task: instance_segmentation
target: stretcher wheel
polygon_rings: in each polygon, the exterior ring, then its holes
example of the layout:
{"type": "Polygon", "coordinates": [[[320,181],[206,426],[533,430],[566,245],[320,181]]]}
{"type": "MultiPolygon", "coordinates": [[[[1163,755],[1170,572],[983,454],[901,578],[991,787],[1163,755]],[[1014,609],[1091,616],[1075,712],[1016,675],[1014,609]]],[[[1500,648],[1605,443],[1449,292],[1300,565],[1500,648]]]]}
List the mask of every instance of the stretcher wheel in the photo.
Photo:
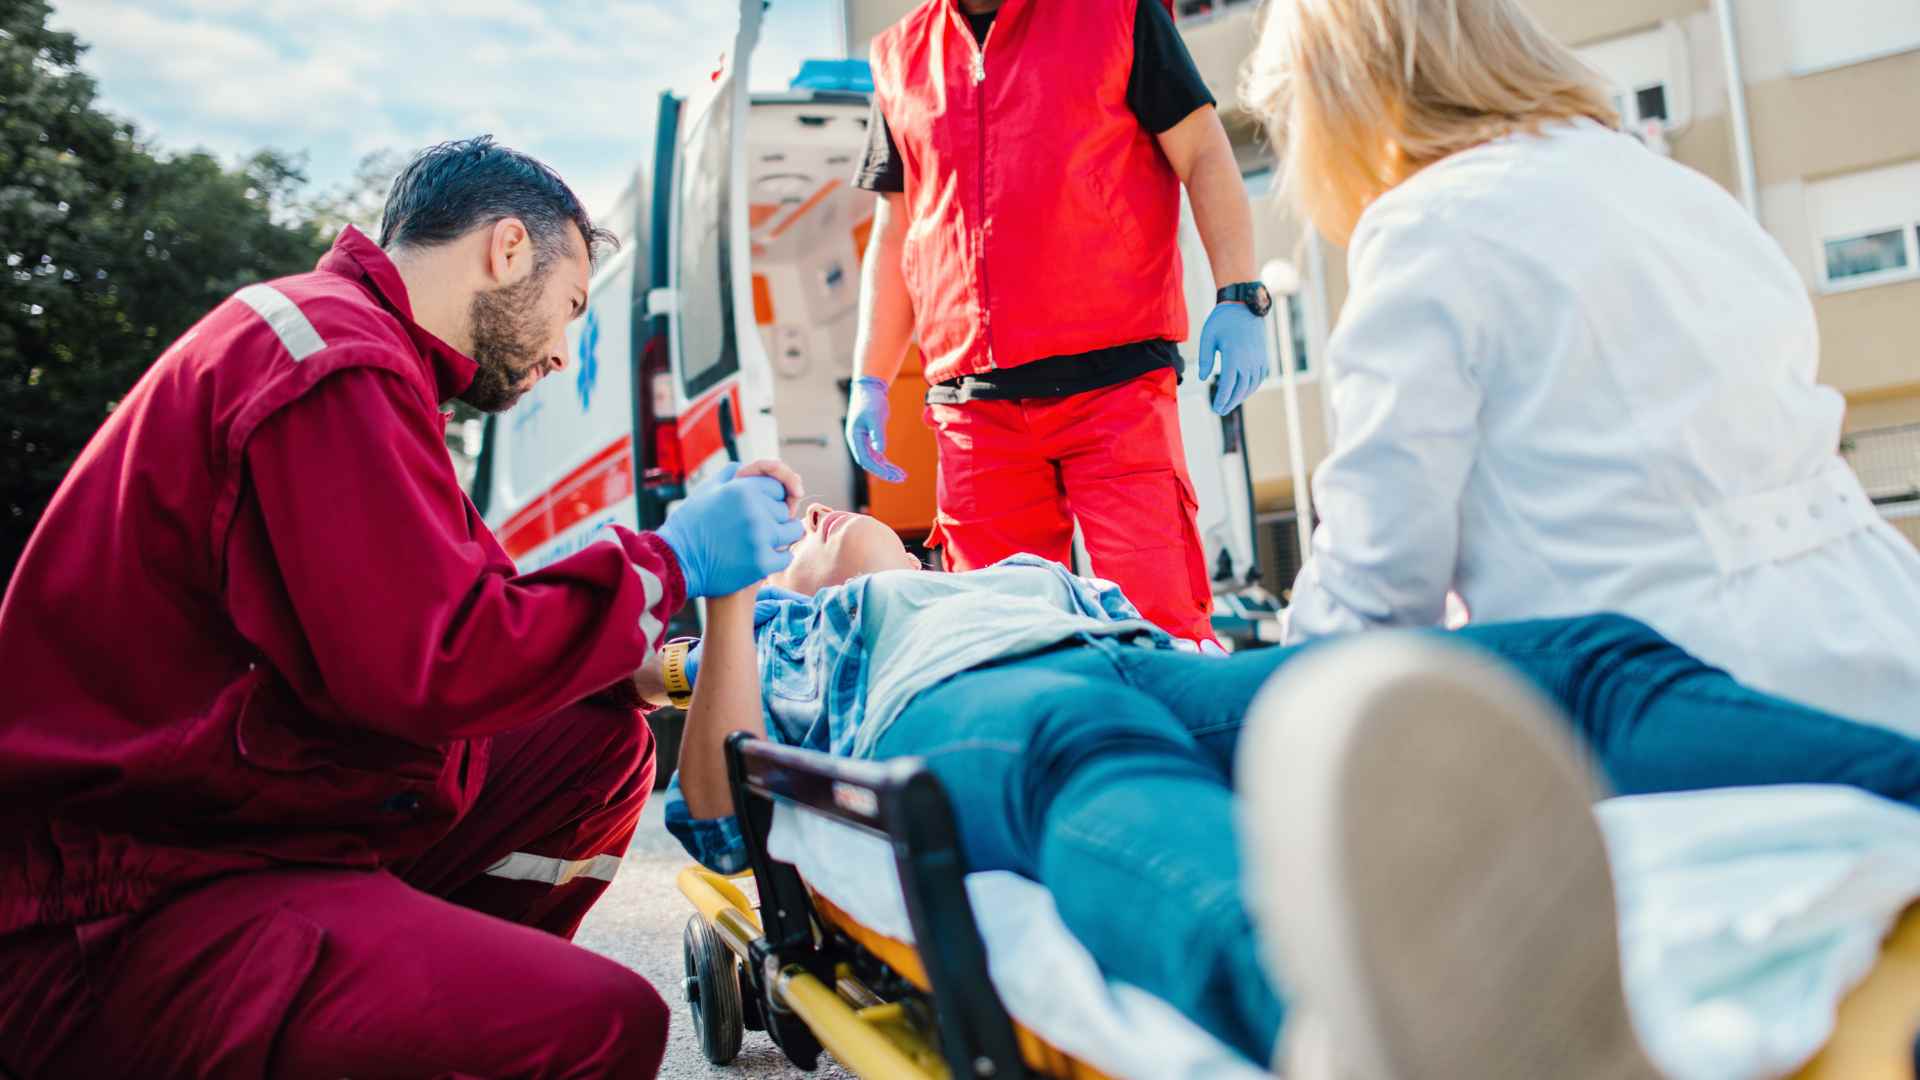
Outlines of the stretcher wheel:
{"type": "Polygon", "coordinates": [[[684,978],[683,986],[704,1056],[715,1065],[727,1065],[738,1055],[744,1035],[743,1008],[735,958],[701,916],[696,914],[689,918],[683,938],[684,978]]]}

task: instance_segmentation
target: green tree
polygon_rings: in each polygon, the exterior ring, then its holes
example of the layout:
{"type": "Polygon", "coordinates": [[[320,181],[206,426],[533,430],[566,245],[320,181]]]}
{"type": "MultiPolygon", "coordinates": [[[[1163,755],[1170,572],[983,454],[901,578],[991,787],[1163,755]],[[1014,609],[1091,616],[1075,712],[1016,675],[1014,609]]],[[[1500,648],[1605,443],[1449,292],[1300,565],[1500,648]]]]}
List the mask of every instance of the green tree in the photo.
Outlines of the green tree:
{"type": "Polygon", "coordinates": [[[352,177],[342,182],[332,190],[313,198],[303,209],[304,216],[331,235],[347,224],[353,225],[377,240],[386,199],[394,180],[408,162],[409,155],[393,148],[381,148],[368,153],[360,160],[352,177]]]}
{"type": "Polygon", "coordinates": [[[299,161],[267,151],[231,170],[204,153],[168,155],[144,146],[134,129],[97,108],[95,83],[79,66],[85,48],[73,35],[50,30],[45,0],[12,0],[0,6],[0,256],[7,263],[0,284],[0,582],[8,579],[36,520],[80,450],[119,400],[167,345],[234,290],[248,283],[310,269],[328,242],[320,224],[298,217],[297,195],[305,183],[299,161]]]}

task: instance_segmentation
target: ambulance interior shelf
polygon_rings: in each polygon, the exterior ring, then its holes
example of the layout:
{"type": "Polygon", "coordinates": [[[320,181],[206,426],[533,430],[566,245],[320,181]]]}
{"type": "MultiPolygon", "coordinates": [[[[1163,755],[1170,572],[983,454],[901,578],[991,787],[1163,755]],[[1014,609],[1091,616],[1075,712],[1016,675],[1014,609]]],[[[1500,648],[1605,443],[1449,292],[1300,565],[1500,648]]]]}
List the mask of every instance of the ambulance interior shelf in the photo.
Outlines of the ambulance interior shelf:
{"type": "Polygon", "coordinates": [[[753,316],[774,371],[774,417],[781,433],[780,455],[800,473],[810,493],[837,507],[867,510],[911,541],[924,540],[933,524],[935,467],[932,435],[922,421],[925,385],[918,349],[910,349],[891,394],[888,455],[910,474],[905,484],[871,483],[853,463],[842,436],[857,311],[861,259],[872,229],[875,196],[848,183],[865,140],[867,115],[864,99],[756,102],[747,122],[753,316]]]}

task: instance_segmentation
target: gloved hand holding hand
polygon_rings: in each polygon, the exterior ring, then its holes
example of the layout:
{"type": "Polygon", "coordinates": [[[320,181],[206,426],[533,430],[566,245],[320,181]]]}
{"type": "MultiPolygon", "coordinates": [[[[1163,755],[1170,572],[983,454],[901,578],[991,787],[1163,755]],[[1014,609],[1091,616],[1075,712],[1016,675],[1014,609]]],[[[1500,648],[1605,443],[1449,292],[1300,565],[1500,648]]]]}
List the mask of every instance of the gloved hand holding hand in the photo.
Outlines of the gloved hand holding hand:
{"type": "Polygon", "coordinates": [[[1212,400],[1212,409],[1223,417],[1240,405],[1257,388],[1267,375],[1266,327],[1262,318],[1253,314],[1244,303],[1229,301],[1217,304],[1203,326],[1199,341],[1198,376],[1203,381],[1212,376],[1216,351],[1220,358],[1219,377],[1212,400]]]}
{"type": "Polygon", "coordinates": [[[785,489],[785,500],[789,516],[798,518],[800,502],[805,493],[802,479],[791,467],[777,459],[759,459],[739,467],[736,476],[743,479],[748,477],[763,476],[771,477],[779,481],[785,489]]]}
{"type": "Polygon", "coordinates": [[[861,376],[853,381],[850,395],[846,437],[850,449],[857,463],[867,472],[878,478],[891,483],[900,483],[906,479],[906,472],[885,459],[886,427],[889,412],[888,383],[874,376],[861,376]]]}
{"type": "Polygon", "coordinates": [[[730,463],[712,480],[699,486],[670,516],[657,532],[674,552],[683,570],[689,598],[728,596],[786,568],[791,561],[790,546],[804,536],[804,527],[788,510],[788,489],[779,478],[769,475],[736,476],[741,470],[739,463],[730,463]]]}

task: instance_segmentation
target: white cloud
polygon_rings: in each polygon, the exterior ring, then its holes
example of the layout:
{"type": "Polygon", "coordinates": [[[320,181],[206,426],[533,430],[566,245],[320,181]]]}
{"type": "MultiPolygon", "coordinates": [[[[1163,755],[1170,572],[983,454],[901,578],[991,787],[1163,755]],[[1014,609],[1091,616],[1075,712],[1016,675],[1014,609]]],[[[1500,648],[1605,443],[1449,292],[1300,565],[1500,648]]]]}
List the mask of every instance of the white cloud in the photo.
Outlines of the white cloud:
{"type": "MultiPolygon", "coordinates": [[[[604,207],[620,192],[635,163],[650,156],[659,91],[700,92],[720,56],[732,47],[736,7],[725,0],[672,3],[650,0],[582,4],[553,0],[461,0],[456,4],[367,0],[66,0],[57,3],[53,22],[94,45],[84,64],[100,80],[104,105],[136,121],[147,135],[169,149],[201,147],[230,158],[267,145],[308,154],[315,184],[326,186],[349,176],[361,155],[380,148],[410,149],[444,139],[488,132],[551,163],[595,206],[604,207]]],[[[824,30],[829,0],[775,0],[783,9],[786,40],[764,39],[759,62],[780,79],[791,73],[800,53],[819,54],[835,44],[824,30]]]]}

